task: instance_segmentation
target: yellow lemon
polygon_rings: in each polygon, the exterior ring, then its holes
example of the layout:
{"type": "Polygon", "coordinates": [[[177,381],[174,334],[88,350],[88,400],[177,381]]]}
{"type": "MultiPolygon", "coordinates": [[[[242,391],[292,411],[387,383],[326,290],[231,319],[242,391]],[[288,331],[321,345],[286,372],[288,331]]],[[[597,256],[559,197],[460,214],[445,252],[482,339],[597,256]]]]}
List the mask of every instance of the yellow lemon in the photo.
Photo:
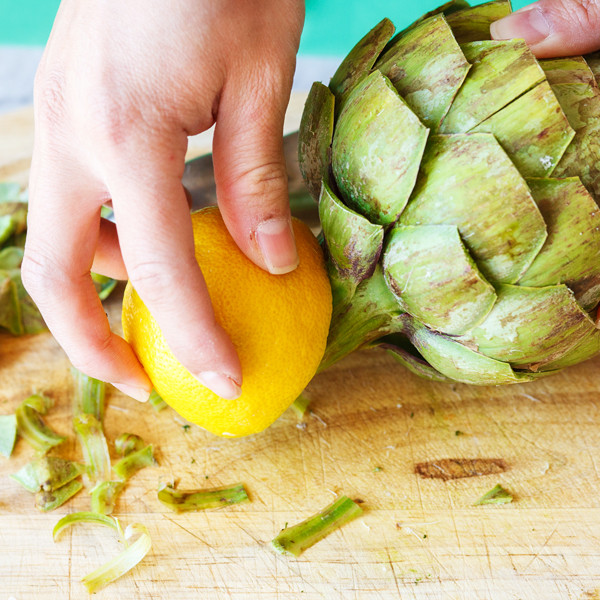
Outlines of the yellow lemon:
{"type": "Polygon", "coordinates": [[[300,261],[297,270],[284,275],[271,275],[251,262],[237,246],[227,230],[219,210],[211,207],[192,214],[196,259],[203,272],[218,321],[228,333],[239,355],[243,372],[242,396],[232,401],[221,399],[204,386],[181,365],[171,352],[158,325],[132,286],[128,284],[125,291],[122,318],[125,339],[131,344],[157,391],[167,403],[185,418],[218,435],[237,437],[260,432],[274,422],[297,397],[315,374],[325,350],[332,309],[331,289],[319,244],[308,227],[294,218],[293,227],[300,261]]]}

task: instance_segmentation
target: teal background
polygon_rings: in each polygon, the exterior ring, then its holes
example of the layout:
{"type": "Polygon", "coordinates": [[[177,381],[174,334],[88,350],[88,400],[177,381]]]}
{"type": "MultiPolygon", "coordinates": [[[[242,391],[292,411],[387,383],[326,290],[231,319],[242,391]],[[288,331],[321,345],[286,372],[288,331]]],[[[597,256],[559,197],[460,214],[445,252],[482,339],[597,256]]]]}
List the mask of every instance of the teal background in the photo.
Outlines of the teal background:
{"type": "MultiPolygon", "coordinates": [[[[306,0],[306,19],[300,47],[300,54],[309,55],[345,55],[365,33],[385,17],[390,18],[398,31],[403,29],[423,14],[443,4],[446,0],[306,0]]],[[[516,10],[532,2],[534,0],[512,0],[512,7],[516,10]]],[[[483,4],[482,0],[468,0],[471,5],[483,4]]]]}
{"type": "MultiPolygon", "coordinates": [[[[337,56],[345,54],[363,34],[385,16],[389,17],[400,30],[423,14],[441,4],[443,0],[306,0],[306,21],[300,48],[300,55],[337,56]]],[[[59,5],[59,0],[0,0],[0,44],[33,45],[45,45],[51,29],[53,20],[59,5]]],[[[523,0],[512,1],[515,10],[529,3],[523,0]]],[[[481,4],[479,0],[471,4],[481,4]]]]}
{"type": "Polygon", "coordinates": [[[45,45],[51,29],[54,18],[60,2],[59,0],[0,0],[0,44],[33,45],[45,45]]]}

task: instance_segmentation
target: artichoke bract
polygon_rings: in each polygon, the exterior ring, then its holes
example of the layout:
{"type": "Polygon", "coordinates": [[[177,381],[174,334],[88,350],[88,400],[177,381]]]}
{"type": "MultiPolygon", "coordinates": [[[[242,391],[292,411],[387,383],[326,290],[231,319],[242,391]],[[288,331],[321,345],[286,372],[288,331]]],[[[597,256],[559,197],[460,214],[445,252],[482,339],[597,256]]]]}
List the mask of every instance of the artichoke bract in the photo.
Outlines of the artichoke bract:
{"type": "Polygon", "coordinates": [[[300,126],[299,163],[310,193],[318,202],[334,302],[333,318],[321,370],[356,349],[381,345],[410,370],[430,379],[492,385],[530,381],[588,359],[600,352],[600,330],[594,325],[600,297],[600,163],[600,54],[537,61],[523,40],[491,41],[489,24],[511,13],[510,1],[502,0],[471,7],[463,0],[454,0],[431,12],[395,36],[393,24],[386,18],[355,45],[328,85],[313,83],[300,126]]]}

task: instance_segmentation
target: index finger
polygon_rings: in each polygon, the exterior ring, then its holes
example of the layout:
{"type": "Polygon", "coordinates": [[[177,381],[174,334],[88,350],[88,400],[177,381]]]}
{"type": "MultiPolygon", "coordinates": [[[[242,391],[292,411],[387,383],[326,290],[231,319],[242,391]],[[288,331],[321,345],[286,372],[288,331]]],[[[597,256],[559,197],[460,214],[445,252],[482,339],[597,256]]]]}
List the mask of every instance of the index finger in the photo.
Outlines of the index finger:
{"type": "Polygon", "coordinates": [[[45,158],[38,168],[36,155],[31,176],[28,228],[22,271],[23,284],[39,308],[50,330],[64,349],[76,368],[95,378],[110,382],[127,394],[141,401],[148,399],[152,386],[130,346],[120,337],[112,332],[105,313],[92,281],[90,271],[98,238],[100,219],[100,204],[94,201],[95,190],[77,182],[81,179],[70,172],[66,172],[64,165],[72,163],[55,155],[53,159],[45,158]]]}
{"type": "Polygon", "coordinates": [[[191,219],[185,193],[181,181],[184,165],[185,137],[181,140],[168,140],[165,146],[157,144],[150,148],[148,144],[133,140],[124,145],[112,146],[106,155],[107,181],[111,194],[122,254],[130,281],[156,320],[173,354],[201,383],[223,398],[234,399],[240,395],[242,378],[241,365],[233,344],[224,330],[216,320],[205,281],[196,260],[191,219]]]}

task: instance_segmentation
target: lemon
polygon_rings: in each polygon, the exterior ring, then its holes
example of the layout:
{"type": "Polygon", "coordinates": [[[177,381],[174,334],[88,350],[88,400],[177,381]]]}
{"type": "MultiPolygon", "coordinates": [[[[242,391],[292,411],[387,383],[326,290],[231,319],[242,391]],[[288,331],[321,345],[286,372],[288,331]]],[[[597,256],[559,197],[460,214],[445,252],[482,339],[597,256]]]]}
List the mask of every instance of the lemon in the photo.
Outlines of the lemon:
{"type": "Polygon", "coordinates": [[[157,391],[180,415],[217,435],[236,437],[257,433],[272,424],[297,397],[315,374],[325,350],[332,309],[332,295],[321,249],[310,228],[294,218],[293,227],[300,261],[297,269],[285,275],[271,275],[254,264],[237,246],[227,230],[218,208],[211,207],[192,214],[196,259],[203,272],[218,321],[230,336],[240,358],[243,374],[242,394],[236,401],[224,400],[205,387],[177,361],[166,342],[158,325],[130,283],[125,290],[122,319],[125,339],[130,343],[157,391]]]}

